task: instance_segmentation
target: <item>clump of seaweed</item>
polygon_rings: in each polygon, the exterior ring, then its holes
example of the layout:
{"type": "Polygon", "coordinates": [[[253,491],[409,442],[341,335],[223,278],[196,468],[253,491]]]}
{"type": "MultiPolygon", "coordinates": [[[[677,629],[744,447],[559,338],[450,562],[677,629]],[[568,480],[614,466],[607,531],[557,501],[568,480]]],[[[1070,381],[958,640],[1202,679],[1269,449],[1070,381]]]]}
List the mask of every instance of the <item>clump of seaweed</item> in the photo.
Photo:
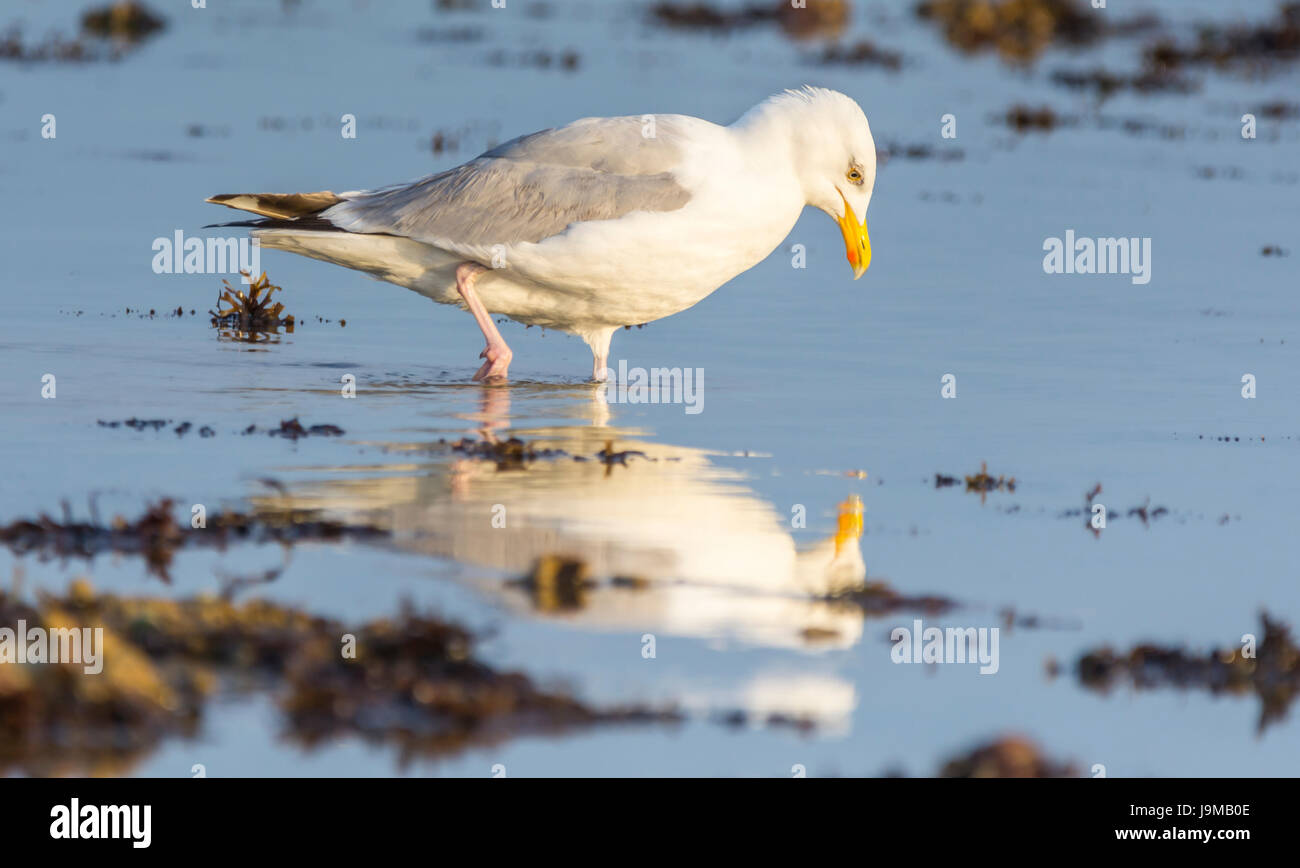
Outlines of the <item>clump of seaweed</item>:
{"type": "Polygon", "coordinates": [[[367,525],[351,525],[322,518],[305,510],[262,511],[256,516],[235,512],[208,514],[204,527],[194,528],[175,521],[172,499],[163,499],[149,506],[138,519],[131,520],[118,516],[107,526],[95,521],[74,521],[66,507],[63,520],[59,521],[43,513],[35,519],[19,519],[0,527],[0,542],[17,555],[32,553],[42,560],[76,558],[92,561],[97,555],[110,553],[142,556],[146,560],[149,573],[169,582],[169,569],[176,552],[183,548],[223,548],[233,542],[267,543],[276,542],[286,545],[308,541],[370,540],[388,536],[386,531],[367,525]]]}
{"type": "Polygon", "coordinates": [[[1052,760],[1033,742],[1022,736],[1013,735],[1003,737],[979,746],[968,752],[952,758],[940,767],[939,776],[947,778],[1045,778],[1078,777],[1081,772],[1071,763],[1052,760]]]}
{"type": "Polygon", "coordinates": [[[1103,34],[1097,15],[1092,15],[1073,0],[927,0],[916,5],[916,14],[941,26],[948,42],[963,51],[972,53],[993,48],[1004,60],[1022,62],[1033,60],[1052,43],[1058,41],[1073,45],[1087,44],[1103,34]]]}
{"type": "Polygon", "coordinates": [[[868,581],[857,587],[842,590],[825,598],[831,601],[852,605],[861,611],[864,616],[881,616],[903,611],[913,611],[931,615],[943,614],[959,607],[953,599],[934,595],[909,596],[901,593],[884,581],[868,581]]]}
{"type": "Polygon", "coordinates": [[[795,714],[779,712],[771,712],[765,715],[744,709],[734,709],[715,713],[713,717],[714,722],[735,729],[740,729],[757,725],[764,725],[773,729],[782,728],[791,730],[802,735],[807,735],[816,731],[819,723],[816,718],[807,714],[795,714]]]}
{"type": "Polygon", "coordinates": [[[445,445],[454,452],[465,457],[495,461],[499,470],[512,470],[521,469],[531,462],[541,459],[568,457],[568,453],[558,449],[538,449],[532,444],[515,437],[504,440],[493,439],[479,440],[465,437],[450,443],[440,440],[440,445],[445,445]]]}
{"type": "MultiPolygon", "coordinates": [[[[980,492],[982,501],[987,493],[993,491],[1006,491],[1014,493],[1016,489],[1016,477],[1005,477],[1000,475],[995,478],[987,472],[987,463],[982,461],[980,471],[976,474],[964,476],[965,492],[980,492]]],[[[958,486],[962,481],[957,477],[936,473],[934,485],[936,489],[958,486]]]]}
{"type": "Polygon", "coordinates": [[[340,622],[260,599],[238,604],[222,597],[200,596],[181,600],[97,594],[86,581],[76,581],[64,597],[41,593],[33,605],[0,591],[0,621],[67,629],[80,626],[103,628],[102,672],[86,676],[81,664],[0,665],[0,773],[84,773],[85,767],[118,772],[169,736],[193,736],[206,699],[220,689],[275,689],[292,739],[308,746],[348,734],[373,743],[399,746],[406,754],[443,755],[473,744],[491,743],[525,733],[551,733],[599,724],[679,721],[677,712],[632,705],[598,710],[562,693],[543,690],[521,673],[499,672],[473,658],[473,636],[459,626],[403,608],[397,617],[376,619],[352,630],[340,622]]]}
{"type": "MultiPolygon", "coordinates": [[[[1115,521],[1122,517],[1137,517],[1145,527],[1149,527],[1151,522],[1170,514],[1171,510],[1164,506],[1151,507],[1149,496],[1141,505],[1125,510],[1106,511],[1106,523],[1115,521]]],[[[1096,538],[1101,536],[1101,528],[1093,524],[1094,514],[1093,503],[1102,491],[1102,483],[1098,483],[1085,493],[1085,504],[1083,509],[1072,509],[1064,511],[1059,517],[1066,518],[1082,516],[1084,520],[1084,525],[1096,538]]]]}
{"type": "Polygon", "coordinates": [[[904,62],[901,54],[877,46],[869,40],[864,39],[850,45],[831,44],[826,47],[818,59],[821,64],[832,65],[877,66],[892,71],[900,70],[904,62]]]}
{"type": "Polygon", "coordinates": [[[660,2],[651,7],[650,16],[657,23],[667,27],[683,30],[699,30],[722,33],[775,21],[778,15],[777,4],[751,4],[735,10],[725,9],[702,2],[686,3],[660,2]]]}
{"type": "Polygon", "coordinates": [[[397,745],[403,762],[413,756],[436,756],[455,752],[469,746],[495,743],[521,734],[552,733],[602,724],[668,722],[681,719],[675,711],[636,706],[595,709],[566,694],[543,691],[521,672],[499,672],[472,658],[472,637],[462,629],[404,608],[397,618],[372,621],[355,632],[355,660],[340,654],[340,633],[325,633],[300,646],[284,670],[289,689],[280,706],[289,718],[291,737],[309,746],[345,735],[356,735],[371,743],[397,745]]]}
{"type": "Polygon", "coordinates": [[[1061,119],[1050,106],[1033,107],[1022,104],[1016,104],[1008,109],[1004,118],[1007,125],[1012,129],[1021,134],[1031,131],[1050,131],[1056,128],[1061,119]]]}
{"type": "Polygon", "coordinates": [[[172,500],[164,499],[148,507],[138,519],[130,522],[118,515],[109,526],[73,520],[66,506],[64,520],[58,521],[43,513],[35,520],[19,519],[0,527],[0,541],[16,554],[36,553],[43,559],[55,557],[66,558],[71,556],[89,559],[102,552],[140,555],[146,560],[150,573],[166,579],[174,553],[181,543],[182,531],[172,514],[172,500]]]}
{"type": "Polygon", "coordinates": [[[1261,705],[1257,731],[1261,733],[1271,724],[1285,719],[1290,705],[1300,691],[1300,651],[1285,624],[1262,611],[1260,615],[1263,637],[1255,648],[1251,646],[1212,650],[1207,653],[1196,653],[1180,648],[1141,643],[1124,654],[1105,647],[1085,653],[1078,660],[1076,670],[1080,683],[1085,687],[1104,693],[1125,682],[1136,690],[1150,690],[1166,687],[1182,690],[1199,689],[1215,694],[1243,695],[1253,693],[1259,697],[1261,705]]]}
{"type": "Polygon", "coordinates": [[[101,427],[113,428],[126,427],[136,431],[143,431],[147,429],[159,430],[171,422],[167,419],[141,419],[133,417],[125,420],[97,420],[97,425],[101,427]]]}
{"type": "MultiPolygon", "coordinates": [[[[24,41],[21,30],[16,26],[9,29],[0,39],[0,59],[17,61],[26,63],[53,62],[82,63],[101,59],[101,55],[96,52],[81,39],[66,39],[58,35],[51,36],[39,43],[28,43],[24,41]]],[[[118,53],[114,52],[109,55],[109,59],[117,59],[118,53]]]]}
{"type": "MultiPolygon", "coordinates": [[[[304,426],[297,417],[282,421],[277,427],[269,428],[264,431],[268,436],[279,437],[296,441],[301,438],[312,436],[340,436],[346,433],[343,429],[336,425],[325,423],[304,426]]],[[[97,426],[113,429],[124,427],[137,431],[153,430],[158,431],[172,423],[172,419],[140,419],[133,417],[125,420],[97,420],[97,426]]],[[[183,421],[172,430],[178,437],[182,437],[195,427],[191,421],[183,421]]],[[[202,438],[216,437],[216,430],[206,424],[197,429],[202,438]]],[[[244,436],[255,434],[258,430],[256,423],[249,425],[240,432],[244,436]]]]}
{"type": "Polygon", "coordinates": [[[1149,522],[1159,518],[1168,513],[1169,511],[1166,507],[1160,506],[1154,508],[1150,506],[1150,498],[1148,497],[1141,506],[1130,508],[1127,512],[1127,517],[1136,517],[1140,519],[1144,526],[1149,526],[1149,522]]]}
{"type": "Polygon", "coordinates": [[[512,583],[527,592],[535,608],[544,612],[558,612],[579,610],[585,606],[587,593],[597,584],[591,579],[589,565],[581,559],[557,555],[547,555],[538,559],[529,575],[512,583]]]}
{"type": "Polygon", "coordinates": [[[1002,629],[1008,633],[1016,629],[1077,630],[1082,628],[1081,622],[1076,619],[1020,613],[1014,607],[1008,606],[1001,609],[998,614],[1002,622],[1002,629]]]}
{"type": "Polygon", "coordinates": [[[311,436],[342,436],[345,432],[339,427],[332,424],[316,424],[309,427],[303,426],[297,416],[287,420],[283,420],[278,428],[272,429],[267,433],[271,436],[277,436],[295,441],[301,438],[311,436]]]}
{"type": "MultiPolygon", "coordinates": [[[[590,593],[602,584],[592,577],[590,564],[579,557],[560,554],[546,554],[539,558],[526,576],[505,582],[507,586],[525,592],[536,610],[552,614],[576,611],[585,608],[590,593]]],[[[609,578],[606,587],[625,591],[640,592],[648,590],[653,584],[648,578],[634,575],[616,575],[609,578]]]]}
{"type": "MultiPolygon", "coordinates": [[[[223,279],[224,291],[218,297],[217,310],[210,310],[212,325],[230,331],[222,333],[240,340],[255,341],[266,335],[278,333],[282,326],[289,334],[294,332],[295,318],[291,315],[281,318],[284,308],[283,302],[272,302],[273,293],[282,290],[280,286],[271,284],[265,271],[255,280],[250,283],[247,295],[223,279]],[[223,303],[230,307],[223,308],[223,303]]],[[[240,271],[247,278],[251,277],[248,272],[240,271]]]]}
{"type": "Polygon", "coordinates": [[[1214,66],[1222,69],[1241,67],[1253,71],[1265,70],[1268,66],[1300,59],[1300,2],[1288,2],[1279,5],[1275,19],[1260,24],[1221,26],[1210,23],[1199,25],[1195,42],[1180,43],[1170,39],[1161,39],[1148,46],[1144,53],[1146,64],[1152,68],[1175,68],[1183,66],[1214,66]]]}
{"type": "Polygon", "coordinates": [[[831,38],[839,36],[846,30],[850,21],[850,0],[810,0],[806,3],[797,5],[784,0],[776,0],[778,23],[786,35],[798,40],[831,38]]]}
{"type": "Polygon", "coordinates": [[[92,8],[83,13],[81,21],[83,31],[104,38],[111,38],[127,42],[137,42],[165,28],[165,20],[140,3],[129,0],[121,0],[107,6],[92,8]]]}
{"type": "Polygon", "coordinates": [[[0,623],[65,631],[102,630],[97,650],[80,654],[83,662],[97,655],[101,672],[86,675],[86,662],[19,664],[11,658],[0,666],[0,774],[19,772],[42,776],[93,771],[103,774],[119,774],[168,735],[194,735],[204,698],[212,689],[212,681],[203,670],[159,666],[130,639],[121,620],[108,623],[83,609],[85,600],[92,595],[86,583],[75,583],[66,599],[42,594],[34,606],[0,590],[0,623]]]}
{"type": "Polygon", "coordinates": [[[1300,118],[1300,104],[1279,100],[1273,100],[1259,106],[1255,111],[1259,116],[1277,120],[1289,120],[1300,118]]]}
{"type": "Polygon", "coordinates": [[[636,450],[627,450],[615,451],[613,447],[613,440],[606,440],[604,448],[596,454],[596,458],[602,461],[608,466],[615,464],[626,466],[629,459],[635,457],[651,460],[644,451],[636,450]]]}
{"type": "Polygon", "coordinates": [[[785,0],[767,0],[761,3],[750,3],[738,8],[728,8],[703,2],[684,3],[660,2],[650,8],[650,17],[657,24],[674,29],[726,34],[762,25],[777,24],[785,34],[795,39],[831,38],[842,34],[850,21],[850,3],[845,0],[811,0],[797,6],[785,0]]]}
{"type": "Polygon", "coordinates": [[[987,471],[987,462],[981,462],[981,469],[977,474],[965,476],[966,492],[984,492],[1005,490],[1013,493],[1016,488],[1016,481],[1014,477],[1005,477],[1000,475],[994,479],[987,471]]]}
{"type": "Polygon", "coordinates": [[[1159,93],[1170,93],[1187,94],[1195,91],[1200,87],[1200,83],[1183,75],[1171,67],[1162,66],[1145,68],[1135,73],[1117,73],[1109,69],[1100,67],[1089,70],[1060,69],[1053,72],[1050,79],[1053,83],[1068,89],[1094,92],[1099,100],[1103,100],[1120,91],[1129,90],[1142,94],[1159,93]]]}
{"type": "Polygon", "coordinates": [[[13,60],[26,63],[53,62],[82,63],[119,60],[134,46],[165,27],[165,21],[141,4],[130,0],[124,0],[108,6],[90,9],[82,15],[81,32],[76,38],[66,38],[55,34],[38,43],[26,43],[17,27],[12,28],[0,38],[0,59],[13,60]]]}
{"type": "Polygon", "coordinates": [[[908,143],[888,142],[877,148],[877,156],[878,164],[882,166],[892,159],[926,160],[933,159],[943,162],[951,162],[963,160],[966,154],[962,149],[954,147],[942,148],[937,148],[925,143],[908,143]]]}
{"type": "Polygon", "coordinates": [[[1182,42],[1170,37],[1162,37],[1150,43],[1143,51],[1141,69],[1131,74],[1118,73],[1101,67],[1086,71],[1058,70],[1052,74],[1052,82],[1069,88],[1094,91],[1101,100],[1121,90],[1149,93],[1167,92],[1188,93],[1197,90],[1200,83],[1184,74],[1184,70],[1209,67],[1220,70],[1240,70],[1250,74],[1263,74],[1278,66],[1300,60],[1300,3],[1291,2],[1280,5],[1275,19],[1260,24],[1222,26],[1215,23],[1203,23],[1197,26],[1195,40],[1182,42]]]}
{"type": "Polygon", "coordinates": [[[479,440],[467,437],[451,442],[441,439],[437,444],[465,457],[496,462],[498,470],[520,470],[535,461],[568,458],[580,462],[594,460],[603,462],[611,471],[614,465],[626,466],[631,458],[641,458],[653,461],[645,452],[637,450],[614,451],[612,440],[607,440],[604,448],[593,456],[574,455],[560,448],[540,448],[533,444],[515,437],[504,440],[493,438],[479,440]]]}
{"type": "Polygon", "coordinates": [[[40,605],[61,609],[82,622],[101,624],[114,631],[157,665],[196,664],[233,667],[248,673],[271,675],[281,671],[285,661],[301,643],[323,632],[339,629],[332,621],[257,598],[239,604],[224,596],[204,595],[182,599],[154,597],[120,597],[110,593],[98,594],[86,580],[74,581],[63,599],[41,594],[40,605]]]}
{"type": "Polygon", "coordinates": [[[570,48],[554,54],[546,50],[530,50],[515,54],[508,54],[503,50],[497,50],[488,55],[487,62],[494,66],[517,66],[544,69],[554,67],[567,71],[578,70],[582,56],[575,50],[570,48]]]}

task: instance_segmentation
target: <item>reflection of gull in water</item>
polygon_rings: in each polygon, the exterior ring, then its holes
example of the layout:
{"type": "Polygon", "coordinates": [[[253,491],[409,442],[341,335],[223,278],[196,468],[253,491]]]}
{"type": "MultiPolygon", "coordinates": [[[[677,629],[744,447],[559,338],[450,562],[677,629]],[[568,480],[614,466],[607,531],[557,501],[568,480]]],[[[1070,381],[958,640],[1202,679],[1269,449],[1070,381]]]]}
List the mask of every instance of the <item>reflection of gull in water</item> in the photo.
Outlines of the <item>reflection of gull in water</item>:
{"type": "MultiPolygon", "coordinates": [[[[627,431],[581,426],[511,431],[538,449],[563,449],[569,456],[503,466],[491,460],[452,458],[405,465],[411,472],[397,476],[381,465],[373,475],[320,481],[295,488],[291,505],[365,517],[392,530],[399,547],[489,568],[512,577],[528,574],[540,557],[559,555],[585,561],[592,578],[632,577],[642,580],[635,589],[604,584],[582,595],[582,605],[562,613],[568,620],[599,628],[645,630],[708,637],[734,637],[757,643],[790,646],[842,646],[854,643],[861,633],[861,615],[855,608],[826,601],[827,594],[862,582],[866,572],[860,551],[861,505],[855,497],[843,504],[836,531],[819,544],[800,552],[776,509],[744,486],[741,473],[715,465],[705,451],[630,438],[627,431]],[[612,440],[616,449],[643,453],[614,466],[595,457],[612,440]]],[[[498,584],[512,604],[528,606],[528,595],[498,584]]],[[[426,446],[410,444],[391,448],[411,452],[426,446]]],[[[283,498],[271,497],[266,505],[285,506],[283,498]]]]}
{"type": "Polygon", "coordinates": [[[779,717],[795,723],[806,721],[816,723],[822,735],[844,735],[850,730],[851,716],[857,704],[856,688],[851,681],[830,673],[778,671],[762,672],[737,686],[721,685],[708,685],[706,689],[691,687],[680,696],[681,707],[694,711],[721,709],[742,710],[749,716],[745,723],[761,725],[779,717]]]}

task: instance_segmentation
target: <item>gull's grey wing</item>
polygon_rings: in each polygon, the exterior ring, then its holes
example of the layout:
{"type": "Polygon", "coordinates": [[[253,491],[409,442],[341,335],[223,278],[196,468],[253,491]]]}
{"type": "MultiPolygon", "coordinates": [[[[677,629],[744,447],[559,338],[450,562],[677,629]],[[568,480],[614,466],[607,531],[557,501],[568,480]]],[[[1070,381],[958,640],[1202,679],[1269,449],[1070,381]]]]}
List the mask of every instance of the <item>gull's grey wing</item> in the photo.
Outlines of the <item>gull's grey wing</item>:
{"type": "Polygon", "coordinates": [[[588,119],[514,139],[456,168],[401,186],[344,196],[344,200],[319,215],[347,232],[393,234],[436,245],[483,246],[539,241],[564,231],[570,224],[618,218],[632,211],[669,211],[682,207],[691,197],[672,174],[680,159],[680,148],[660,116],[653,136],[643,135],[643,119],[636,117],[588,119]]]}

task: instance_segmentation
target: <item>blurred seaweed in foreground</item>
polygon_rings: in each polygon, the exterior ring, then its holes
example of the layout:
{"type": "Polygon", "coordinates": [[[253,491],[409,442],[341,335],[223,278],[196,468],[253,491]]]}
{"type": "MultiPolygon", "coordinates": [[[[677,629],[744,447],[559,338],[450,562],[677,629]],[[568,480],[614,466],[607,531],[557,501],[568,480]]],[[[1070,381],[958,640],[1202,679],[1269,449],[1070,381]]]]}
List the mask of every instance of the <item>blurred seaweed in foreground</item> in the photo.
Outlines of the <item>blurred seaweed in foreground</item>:
{"type": "Polygon", "coordinates": [[[1215,694],[1243,695],[1253,693],[1259,697],[1261,705],[1257,731],[1261,733],[1271,724],[1283,720],[1300,689],[1300,652],[1286,625],[1263,612],[1260,616],[1263,636],[1256,647],[1254,635],[1242,636],[1242,647],[1212,650],[1207,653],[1194,653],[1181,648],[1144,644],[1136,646],[1125,654],[1106,647],[1083,654],[1077,664],[1077,675],[1082,686],[1104,693],[1121,684],[1127,684],[1138,691],[1169,687],[1182,690],[1199,689],[1215,694]]]}
{"type": "Polygon", "coordinates": [[[1040,778],[1079,777],[1080,772],[1072,763],[1056,761],[1047,756],[1037,745],[1024,737],[1012,735],[1003,737],[979,746],[966,753],[953,757],[941,766],[938,776],[949,778],[1040,778]]]}
{"type": "Polygon", "coordinates": [[[261,510],[256,516],[235,512],[205,514],[201,527],[183,525],[175,520],[173,500],[163,499],[149,506],[138,519],[130,520],[118,515],[106,526],[93,516],[87,521],[75,521],[66,505],[62,521],[43,513],[34,519],[19,519],[0,527],[0,542],[16,555],[32,553],[42,560],[78,558],[88,560],[105,553],[143,556],[150,573],[166,581],[176,552],[185,548],[223,548],[235,542],[262,543],[277,542],[287,546],[306,541],[368,540],[387,536],[387,532],[371,526],[340,523],[303,510],[261,510]]]}
{"type": "Polygon", "coordinates": [[[219,693],[266,691],[275,695],[290,740],[309,747],[346,736],[400,748],[402,757],[447,755],[473,745],[493,744],[524,733],[553,733],[601,724],[675,721],[676,712],[630,706],[597,711],[564,694],[541,689],[522,673],[497,671],[473,658],[473,636],[458,626],[404,607],[395,617],[376,619],[355,627],[260,599],[238,604],[216,596],[200,596],[180,600],[98,594],[83,580],[74,582],[65,596],[40,593],[32,603],[0,591],[0,625],[25,624],[49,629],[102,628],[101,673],[88,675],[80,663],[11,663],[0,666],[0,774],[122,774],[167,738],[194,736],[207,700],[219,693]]]}

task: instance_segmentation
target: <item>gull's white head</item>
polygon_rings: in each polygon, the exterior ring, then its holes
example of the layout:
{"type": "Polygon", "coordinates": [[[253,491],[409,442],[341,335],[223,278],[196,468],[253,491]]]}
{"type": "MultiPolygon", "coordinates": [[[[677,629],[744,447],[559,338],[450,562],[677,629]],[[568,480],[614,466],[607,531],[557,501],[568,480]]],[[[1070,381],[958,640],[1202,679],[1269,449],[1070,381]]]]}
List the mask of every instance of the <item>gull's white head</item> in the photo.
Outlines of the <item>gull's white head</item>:
{"type": "Polygon", "coordinates": [[[808,205],[826,212],[839,224],[845,241],[847,258],[857,279],[865,272],[871,261],[871,249],[865,218],[875,182],[877,161],[875,145],[866,116],[856,101],[842,93],[824,88],[806,87],[775,95],[756,107],[747,117],[777,123],[792,144],[791,156],[808,205]]]}

